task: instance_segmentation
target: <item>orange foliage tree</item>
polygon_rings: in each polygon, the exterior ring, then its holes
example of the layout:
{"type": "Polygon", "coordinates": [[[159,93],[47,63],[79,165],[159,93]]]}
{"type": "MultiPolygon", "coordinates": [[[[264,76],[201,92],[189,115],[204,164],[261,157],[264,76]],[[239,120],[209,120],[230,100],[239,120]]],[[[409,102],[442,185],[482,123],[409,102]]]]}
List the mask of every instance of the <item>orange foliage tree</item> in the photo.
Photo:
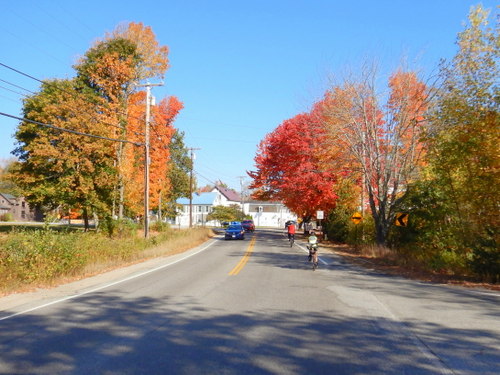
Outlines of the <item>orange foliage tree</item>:
{"type": "MultiPolygon", "coordinates": [[[[176,97],[163,98],[157,106],[152,106],[152,119],[150,125],[150,199],[152,208],[160,204],[160,194],[167,194],[170,187],[170,182],[168,178],[170,163],[169,145],[175,130],[173,123],[177,115],[184,106],[176,97]]],[[[132,213],[138,216],[142,211],[142,206],[144,187],[144,149],[126,145],[124,154],[123,173],[125,182],[126,200],[127,206],[132,213]]],[[[144,142],[144,137],[142,132],[145,126],[146,94],[143,90],[131,95],[128,107],[129,113],[129,121],[127,131],[130,138],[137,142],[144,142]]]]}
{"type": "Polygon", "coordinates": [[[394,221],[397,207],[403,198],[409,183],[416,178],[419,166],[422,162],[422,145],[420,141],[424,125],[423,116],[429,101],[429,95],[426,85],[418,79],[415,73],[399,71],[392,75],[389,80],[390,93],[385,105],[379,102],[379,96],[374,84],[376,75],[374,69],[366,69],[359,80],[345,80],[342,85],[334,87],[327,93],[326,117],[325,125],[328,130],[330,142],[339,142],[355,160],[360,170],[368,196],[368,201],[376,229],[376,239],[378,244],[385,244],[389,229],[394,221]]]}
{"type": "Polygon", "coordinates": [[[112,33],[107,34],[105,39],[110,40],[122,38],[130,41],[137,47],[137,53],[141,56],[136,69],[134,78],[136,81],[163,76],[169,67],[168,62],[168,53],[169,51],[167,46],[160,46],[151,27],[142,25],[144,23],[137,23],[131,22],[131,23],[119,25],[112,33]]]}
{"type": "MultiPolygon", "coordinates": [[[[112,32],[105,35],[103,39],[97,41],[77,67],[83,81],[105,99],[106,104],[101,111],[102,117],[107,123],[116,125],[110,127],[116,137],[140,143],[145,141],[139,136],[144,133],[144,117],[145,105],[144,94],[137,91],[138,83],[142,80],[154,78],[163,78],[168,66],[168,47],[160,46],[151,28],[140,23],[133,23],[121,24],[112,32]],[[130,102],[133,108],[128,108],[130,102]]],[[[115,201],[113,205],[113,213],[121,218],[127,208],[136,213],[139,200],[138,193],[137,174],[140,163],[140,158],[141,149],[131,150],[131,146],[125,150],[122,144],[116,144],[116,166],[119,171],[115,185],[115,201]],[[125,206],[125,200],[132,205],[125,206]]],[[[162,162],[157,162],[152,158],[153,162],[163,166],[169,161],[167,156],[162,162]]]]}

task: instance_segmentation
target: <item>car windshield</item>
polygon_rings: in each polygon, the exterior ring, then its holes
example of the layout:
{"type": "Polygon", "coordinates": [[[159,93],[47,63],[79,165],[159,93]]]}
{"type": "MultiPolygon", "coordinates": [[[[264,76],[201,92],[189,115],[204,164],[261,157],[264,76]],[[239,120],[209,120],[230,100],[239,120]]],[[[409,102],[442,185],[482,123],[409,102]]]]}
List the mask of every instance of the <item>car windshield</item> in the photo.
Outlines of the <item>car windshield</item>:
{"type": "Polygon", "coordinates": [[[250,224],[253,222],[250,220],[246,220],[241,223],[245,224],[250,224]]]}
{"type": "Polygon", "coordinates": [[[241,230],[241,226],[239,225],[230,225],[228,228],[228,230],[241,230]]]}

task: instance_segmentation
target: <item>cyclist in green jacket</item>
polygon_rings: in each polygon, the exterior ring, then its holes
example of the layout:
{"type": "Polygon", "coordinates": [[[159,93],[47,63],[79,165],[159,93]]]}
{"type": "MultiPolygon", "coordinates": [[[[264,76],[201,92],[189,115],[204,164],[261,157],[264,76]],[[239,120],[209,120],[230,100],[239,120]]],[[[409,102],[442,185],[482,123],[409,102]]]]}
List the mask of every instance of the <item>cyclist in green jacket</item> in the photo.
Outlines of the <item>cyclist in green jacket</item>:
{"type": "Polygon", "coordinates": [[[307,247],[309,251],[309,256],[308,258],[310,262],[314,257],[314,261],[317,265],[318,260],[317,256],[318,244],[318,237],[316,236],[314,231],[311,231],[308,240],[308,245],[307,247]]]}

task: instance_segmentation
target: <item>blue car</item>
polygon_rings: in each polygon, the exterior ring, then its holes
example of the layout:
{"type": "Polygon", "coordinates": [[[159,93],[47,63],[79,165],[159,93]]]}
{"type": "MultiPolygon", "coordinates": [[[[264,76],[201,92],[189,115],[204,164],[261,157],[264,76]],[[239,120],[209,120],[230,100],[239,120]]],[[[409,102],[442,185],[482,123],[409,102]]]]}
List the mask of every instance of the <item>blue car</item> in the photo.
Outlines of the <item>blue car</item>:
{"type": "Polygon", "coordinates": [[[243,240],[244,239],[245,231],[242,225],[240,224],[230,224],[225,231],[225,238],[226,240],[231,239],[239,239],[243,240]]]}

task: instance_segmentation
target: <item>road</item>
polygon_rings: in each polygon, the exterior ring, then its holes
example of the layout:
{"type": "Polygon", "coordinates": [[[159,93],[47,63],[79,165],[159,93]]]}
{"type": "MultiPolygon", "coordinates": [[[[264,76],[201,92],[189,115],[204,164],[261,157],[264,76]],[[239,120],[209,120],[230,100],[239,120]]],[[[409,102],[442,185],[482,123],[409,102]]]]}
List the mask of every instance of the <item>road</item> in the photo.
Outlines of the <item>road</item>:
{"type": "Polygon", "coordinates": [[[500,361],[500,293],[428,284],[380,274],[351,266],[334,254],[321,254],[320,268],[313,273],[301,243],[290,248],[282,233],[261,230],[241,241],[228,241],[218,238],[186,253],[167,258],[157,259],[53,289],[0,298],[0,374],[413,374],[498,374],[500,361]]]}

